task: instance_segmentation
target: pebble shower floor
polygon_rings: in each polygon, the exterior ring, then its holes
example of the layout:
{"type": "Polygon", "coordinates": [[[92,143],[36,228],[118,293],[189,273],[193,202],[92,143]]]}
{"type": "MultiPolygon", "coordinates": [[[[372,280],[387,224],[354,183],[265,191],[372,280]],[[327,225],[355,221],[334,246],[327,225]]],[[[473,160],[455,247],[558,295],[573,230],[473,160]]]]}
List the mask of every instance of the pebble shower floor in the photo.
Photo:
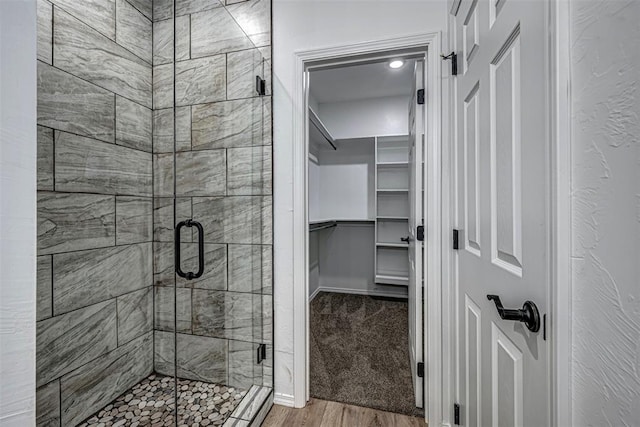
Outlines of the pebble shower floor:
{"type": "MultiPolygon", "coordinates": [[[[130,427],[145,426],[159,427],[164,426],[173,426],[175,422],[174,406],[173,377],[153,374],[128,390],[114,401],[79,425],[81,427],[96,426],[105,427],[109,426],[113,427],[124,426],[130,427]]],[[[218,426],[222,425],[242,399],[246,393],[235,388],[199,381],[178,379],[178,426],[218,426]]]]}

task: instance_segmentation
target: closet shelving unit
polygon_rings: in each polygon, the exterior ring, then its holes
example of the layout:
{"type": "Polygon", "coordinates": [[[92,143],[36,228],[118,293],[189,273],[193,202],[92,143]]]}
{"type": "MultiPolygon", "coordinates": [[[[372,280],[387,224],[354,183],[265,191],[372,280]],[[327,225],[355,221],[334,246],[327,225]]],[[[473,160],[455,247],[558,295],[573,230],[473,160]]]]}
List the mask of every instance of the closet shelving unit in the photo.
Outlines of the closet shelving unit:
{"type": "Polygon", "coordinates": [[[408,285],[409,268],[408,253],[408,243],[402,240],[408,236],[409,204],[409,192],[408,135],[381,137],[375,137],[375,189],[376,193],[375,198],[376,215],[375,222],[375,282],[380,284],[395,285],[408,285]]]}

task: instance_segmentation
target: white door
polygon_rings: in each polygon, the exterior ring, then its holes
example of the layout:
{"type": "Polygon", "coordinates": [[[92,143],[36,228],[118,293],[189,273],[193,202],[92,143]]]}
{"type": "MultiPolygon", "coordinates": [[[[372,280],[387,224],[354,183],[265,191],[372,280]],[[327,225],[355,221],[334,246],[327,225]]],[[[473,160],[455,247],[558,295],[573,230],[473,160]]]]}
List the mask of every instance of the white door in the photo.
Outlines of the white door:
{"type": "Polygon", "coordinates": [[[548,343],[543,337],[543,315],[548,310],[549,260],[549,175],[546,94],[545,0],[462,0],[451,33],[458,53],[458,75],[455,79],[455,102],[457,126],[456,158],[457,226],[460,230],[459,249],[457,253],[457,281],[456,306],[458,335],[457,358],[457,400],[461,407],[461,426],[549,426],[548,343]],[[526,300],[534,302],[539,310],[541,329],[536,332],[520,321],[502,319],[498,314],[496,300],[488,300],[488,295],[497,295],[506,309],[521,309],[526,300]]]}
{"type": "Polygon", "coordinates": [[[424,65],[422,61],[417,61],[415,65],[413,94],[409,107],[409,202],[410,212],[408,224],[409,232],[409,285],[408,289],[409,311],[409,336],[411,363],[416,406],[422,408],[424,400],[424,378],[418,375],[418,363],[423,363],[423,273],[422,269],[423,261],[423,242],[417,240],[417,227],[423,225],[423,158],[424,124],[424,104],[418,104],[417,90],[425,88],[424,81],[424,65]]]}

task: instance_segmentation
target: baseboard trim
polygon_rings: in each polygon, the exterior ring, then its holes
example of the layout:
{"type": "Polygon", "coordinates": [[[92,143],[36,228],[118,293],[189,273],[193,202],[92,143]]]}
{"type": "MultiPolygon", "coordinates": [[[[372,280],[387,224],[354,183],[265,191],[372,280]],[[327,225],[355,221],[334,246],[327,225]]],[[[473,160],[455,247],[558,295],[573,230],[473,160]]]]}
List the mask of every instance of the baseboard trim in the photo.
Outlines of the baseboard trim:
{"type": "Polygon", "coordinates": [[[338,287],[329,287],[321,286],[310,296],[309,301],[312,301],[317,295],[320,292],[342,293],[351,294],[372,296],[392,298],[405,299],[409,296],[398,293],[385,291],[353,289],[338,287]]]}
{"type": "Polygon", "coordinates": [[[318,287],[310,296],[309,298],[309,302],[313,301],[314,298],[322,291],[322,287],[318,287]]]}
{"type": "Polygon", "coordinates": [[[295,407],[294,400],[294,396],[292,395],[280,393],[275,393],[274,395],[274,399],[273,404],[278,405],[289,407],[295,407]]]}

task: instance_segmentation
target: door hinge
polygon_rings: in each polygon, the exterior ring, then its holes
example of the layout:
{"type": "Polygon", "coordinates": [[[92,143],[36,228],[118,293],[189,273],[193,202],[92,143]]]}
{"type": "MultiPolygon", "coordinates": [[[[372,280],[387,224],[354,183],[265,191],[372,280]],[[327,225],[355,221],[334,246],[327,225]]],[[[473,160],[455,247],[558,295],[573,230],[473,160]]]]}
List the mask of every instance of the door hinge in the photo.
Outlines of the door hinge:
{"type": "Polygon", "coordinates": [[[442,59],[445,60],[451,60],[451,75],[455,76],[458,74],[457,59],[457,55],[455,52],[451,52],[450,54],[445,56],[441,54],[442,59]]]}
{"type": "Polygon", "coordinates": [[[260,344],[257,349],[257,364],[259,364],[266,359],[267,355],[266,348],[266,344],[260,344]]]}
{"type": "Polygon", "coordinates": [[[422,225],[418,226],[417,225],[416,235],[416,239],[419,241],[424,241],[424,226],[422,225]]]}
{"type": "Polygon", "coordinates": [[[460,405],[457,403],[455,403],[454,406],[454,425],[460,425],[460,405]]]}
{"type": "Polygon", "coordinates": [[[453,229],[452,244],[452,246],[454,250],[458,250],[459,248],[459,230],[455,229],[453,229]]]}
{"type": "Polygon", "coordinates": [[[259,76],[256,76],[256,90],[258,94],[258,95],[262,96],[266,95],[266,81],[259,76]]]}
{"type": "Polygon", "coordinates": [[[419,362],[417,365],[417,376],[421,378],[425,377],[424,376],[424,368],[425,370],[424,364],[423,362],[419,362]]]}
{"type": "Polygon", "coordinates": [[[425,90],[423,89],[418,89],[417,92],[417,104],[422,105],[425,103],[425,90]]]}

